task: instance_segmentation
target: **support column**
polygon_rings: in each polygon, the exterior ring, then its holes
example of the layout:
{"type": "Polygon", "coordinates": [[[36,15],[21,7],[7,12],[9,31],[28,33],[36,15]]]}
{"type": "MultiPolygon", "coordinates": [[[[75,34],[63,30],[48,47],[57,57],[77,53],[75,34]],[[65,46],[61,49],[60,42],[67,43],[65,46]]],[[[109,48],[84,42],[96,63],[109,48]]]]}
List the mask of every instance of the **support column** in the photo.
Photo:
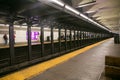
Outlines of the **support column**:
{"type": "Polygon", "coordinates": [[[89,40],[88,39],[88,32],[86,32],[86,43],[87,45],[89,40]]]}
{"type": "Polygon", "coordinates": [[[72,49],[72,33],[70,28],[70,49],[72,49]]]}
{"type": "Polygon", "coordinates": [[[100,40],[102,40],[102,33],[100,33],[100,40]]]}
{"type": "Polygon", "coordinates": [[[87,36],[87,32],[85,32],[85,40],[86,38],[85,43],[88,44],[87,41],[88,41],[87,36]]]}
{"type": "Polygon", "coordinates": [[[80,34],[80,29],[79,32],[78,38],[79,38],[78,42],[79,46],[78,45],[79,49],[81,45],[80,44],[81,35],[80,34]]]}
{"type": "Polygon", "coordinates": [[[97,32],[95,35],[96,41],[97,43],[97,32]]]}
{"type": "Polygon", "coordinates": [[[86,32],[84,32],[84,44],[86,44],[86,32]]]}
{"type": "Polygon", "coordinates": [[[89,31],[87,35],[88,37],[88,41],[90,44],[90,33],[89,31]]]}
{"type": "Polygon", "coordinates": [[[80,48],[82,45],[82,31],[80,31],[80,48]]]}
{"type": "Polygon", "coordinates": [[[51,54],[55,53],[54,52],[54,45],[53,36],[54,38],[53,33],[53,24],[51,27],[51,54]]]}
{"type": "Polygon", "coordinates": [[[76,33],[74,28],[74,48],[76,48],[76,33]]]}
{"type": "Polygon", "coordinates": [[[12,19],[10,19],[9,24],[9,41],[10,53],[10,65],[13,65],[15,62],[15,56],[14,43],[15,39],[14,41],[14,27],[13,23],[14,25],[14,20],[12,19]]]}
{"type": "Polygon", "coordinates": [[[85,42],[85,34],[83,30],[83,43],[82,43],[84,46],[85,42]]]}
{"type": "Polygon", "coordinates": [[[67,28],[65,26],[65,51],[67,51],[67,28]]]}
{"type": "Polygon", "coordinates": [[[79,31],[77,29],[77,47],[79,47],[79,31]]]}
{"type": "Polygon", "coordinates": [[[27,28],[28,38],[28,60],[30,61],[32,59],[32,55],[31,50],[32,52],[31,40],[31,25],[29,23],[27,28]]]}
{"type": "Polygon", "coordinates": [[[59,37],[59,41],[58,39],[59,43],[59,52],[61,52],[61,26],[60,25],[58,31],[59,37]]]}
{"type": "Polygon", "coordinates": [[[97,42],[97,33],[93,34],[95,35],[95,42],[97,42]]]}
{"type": "Polygon", "coordinates": [[[86,40],[87,42],[86,37],[86,32],[85,30],[84,34],[85,46],[86,44],[86,40]]]}
{"type": "Polygon", "coordinates": [[[43,58],[44,54],[44,26],[41,26],[41,34],[40,38],[41,46],[41,55],[43,58]]]}

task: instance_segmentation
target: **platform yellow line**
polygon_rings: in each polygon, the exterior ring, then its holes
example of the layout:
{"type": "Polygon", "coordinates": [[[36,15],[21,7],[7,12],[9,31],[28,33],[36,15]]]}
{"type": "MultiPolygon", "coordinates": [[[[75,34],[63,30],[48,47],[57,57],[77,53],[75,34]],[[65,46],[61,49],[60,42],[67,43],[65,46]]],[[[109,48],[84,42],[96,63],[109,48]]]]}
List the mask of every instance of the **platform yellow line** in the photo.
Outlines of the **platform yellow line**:
{"type": "Polygon", "coordinates": [[[66,61],[82,53],[98,45],[106,41],[106,40],[99,42],[94,44],[81,49],[71,52],[60,57],[55,58],[48,61],[42,62],[44,63],[37,64],[33,66],[27,68],[13,73],[5,76],[1,78],[0,79],[1,80],[25,80],[26,79],[34,76],[37,75],[50,68],[56,66],[56,65],[66,61]]]}

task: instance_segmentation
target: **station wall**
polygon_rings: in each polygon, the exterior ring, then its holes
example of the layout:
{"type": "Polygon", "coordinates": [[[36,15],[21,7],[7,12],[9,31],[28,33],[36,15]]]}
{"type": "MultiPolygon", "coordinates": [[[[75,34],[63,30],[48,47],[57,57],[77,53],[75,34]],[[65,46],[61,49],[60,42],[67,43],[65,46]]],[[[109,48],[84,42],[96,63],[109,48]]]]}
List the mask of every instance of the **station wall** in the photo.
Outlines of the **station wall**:
{"type": "MultiPolygon", "coordinates": [[[[14,26],[14,30],[15,40],[16,43],[26,43],[27,41],[27,27],[25,26],[14,26]]],[[[39,42],[40,40],[40,35],[41,35],[40,31],[40,27],[32,27],[31,30],[32,33],[31,34],[33,33],[33,37],[37,38],[36,39],[32,39],[32,42],[39,42]],[[35,36],[34,35],[34,32],[40,33],[35,36]]],[[[8,38],[9,39],[9,27],[7,26],[3,27],[5,26],[1,26],[0,29],[0,44],[4,44],[4,42],[3,35],[6,34],[7,34],[8,38]]],[[[45,40],[46,42],[48,35],[50,39],[51,32],[50,34],[50,28],[44,28],[44,42],[45,40]]],[[[54,30],[54,40],[58,40],[58,29],[54,29],[53,32],[54,30]]],[[[65,35],[64,32],[64,30],[61,30],[61,34],[64,35],[65,35]]],[[[67,32],[69,32],[68,30],[67,32]]],[[[8,41],[9,44],[9,40],[8,41]]],[[[73,35],[73,32],[72,33],[73,35]]]]}

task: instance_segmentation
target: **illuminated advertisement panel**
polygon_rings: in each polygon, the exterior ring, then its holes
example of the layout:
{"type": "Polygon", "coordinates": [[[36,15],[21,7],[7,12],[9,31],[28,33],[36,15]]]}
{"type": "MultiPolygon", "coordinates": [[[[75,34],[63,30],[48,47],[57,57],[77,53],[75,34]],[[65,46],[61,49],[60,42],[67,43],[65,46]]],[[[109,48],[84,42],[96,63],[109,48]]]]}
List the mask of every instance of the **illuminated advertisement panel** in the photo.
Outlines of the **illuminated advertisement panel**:
{"type": "MultiPolygon", "coordinates": [[[[31,33],[31,40],[38,40],[39,38],[39,32],[34,32],[36,31],[32,32],[31,33]]],[[[28,41],[28,33],[26,33],[26,38],[28,41]]]]}

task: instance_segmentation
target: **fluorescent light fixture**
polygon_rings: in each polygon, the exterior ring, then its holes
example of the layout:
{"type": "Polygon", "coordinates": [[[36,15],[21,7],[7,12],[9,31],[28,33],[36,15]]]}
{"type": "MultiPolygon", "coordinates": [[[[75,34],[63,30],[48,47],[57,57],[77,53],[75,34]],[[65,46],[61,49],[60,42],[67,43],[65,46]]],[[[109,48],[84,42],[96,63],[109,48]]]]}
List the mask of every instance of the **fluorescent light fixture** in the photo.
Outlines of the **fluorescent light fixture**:
{"type": "Polygon", "coordinates": [[[86,19],[91,22],[93,22],[93,20],[84,15],[85,14],[80,13],[80,16],[84,18],[85,19],[86,19]]]}
{"type": "Polygon", "coordinates": [[[80,16],[86,19],[90,19],[88,17],[81,13],[80,16]]]}
{"type": "Polygon", "coordinates": [[[84,7],[96,4],[97,3],[93,2],[92,3],[84,4],[77,7],[79,8],[84,7]]]}
{"type": "Polygon", "coordinates": [[[80,16],[94,24],[102,28],[105,28],[103,29],[110,31],[108,29],[103,26],[99,24],[93,20],[84,15],[85,14],[80,13],[80,16]]]}
{"type": "Polygon", "coordinates": [[[52,3],[54,3],[55,4],[63,7],[65,5],[62,1],[58,0],[38,0],[38,1],[49,4],[52,3]]]}
{"type": "MultiPolygon", "coordinates": [[[[101,25],[88,17],[81,13],[75,9],[68,5],[65,5],[66,4],[59,0],[38,0],[44,2],[45,3],[49,3],[47,4],[52,3],[53,3],[60,6],[64,8],[64,5],[65,7],[64,11],[65,10],[69,10],[68,11],[72,12],[77,15],[81,15],[79,16],[82,17],[82,18],[87,20],[87,21],[100,27],[108,31],[110,31],[110,30],[101,25]]],[[[92,5],[92,2],[91,4],[87,4],[83,6],[82,7],[90,5],[92,5]]],[[[94,3],[93,2],[93,4],[94,4],[94,3]]],[[[79,7],[80,7],[80,6],[79,5],[79,7]]]]}
{"type": "Polygon", "coordinates": [[[67,5],[66,4],[65,8],[70,11],[71,11],[76,14],[79,15],[80,13],[80,12],[71,7],[67,5]]]}
{"type": "Polygon", "coordinates": [[[58,5],[62,6],[66,5],[64,3],[58,0],[49,0],[52,2],[58,5]]]}
{"type": "Polygon", "coordinates": [[[89,14],[90,13],[96,13],[98,11],[88,11],[84,12],[89,14]]]}

